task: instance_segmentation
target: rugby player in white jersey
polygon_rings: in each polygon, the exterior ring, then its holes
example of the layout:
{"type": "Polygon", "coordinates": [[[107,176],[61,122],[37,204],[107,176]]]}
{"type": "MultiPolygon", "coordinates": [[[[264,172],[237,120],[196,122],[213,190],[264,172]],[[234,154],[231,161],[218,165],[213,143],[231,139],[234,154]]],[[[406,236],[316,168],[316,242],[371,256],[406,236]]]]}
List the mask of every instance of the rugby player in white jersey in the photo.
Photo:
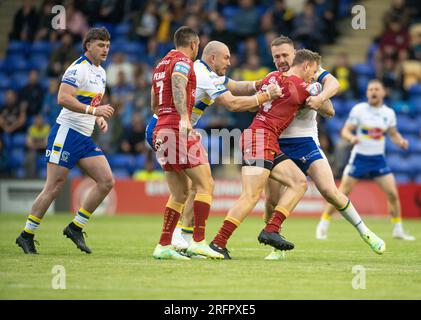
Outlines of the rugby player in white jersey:
{"type": "MultiPolygon", "coordinates": [[[[375,181],[386,195],[388,200],[389,213],[392,217],[393,228],[392,237],[404,240],[415,240],[415,237],[405,233],[402,225],[401,212],[399,197],[394,176],[386,162],[385,155],[385,134],[389,135],[393,143],[405,150],[408,148],[408,141],[397,131],[396,124],[396,115],[393,109],[386,106],[383,102],[385,95],[385,91],[382,83],[378,80],[371,80],[368,85],[366,93],[368,102],[359,103],[352,108],[348,119],[343,128],[341,133],[343,138],[353,145],[353,147],[348,164],[344,171],[339,190],[346,195],[349,195],[357,182],[362,179],[370,179],[375,181]],[[356,130],[356,134],[352,133],[356,130]]],[[[316,230],[316,239],[326,239],[331,216],[336,210],[332,205],[327,204],[316,230]]]]}
{"type": "MultiPolygon", "coordinates": [[[[203,51],[202,57],[194,62],[194,69],[197,79],[195,103],[192,113],[191,120],[191,124],[195,126],[207,107],[215,103],[224,107],[233,112],[241,112],[250,110],[254,108],[262,101],[266,101],[280,96],[281,92],[277,86],[269,86],[268,93],[253,95],[259,86],[259,82],[249,81],[235,81],[225,76],[226,72],[230,65],[230,52],[228,47],[224,43],[217,41],[211,41],[205,47],[203,51]]],[[[183,209],[183,213],[179,223],[174,231],[173,236],[172,243],[177,249],[182,250],[186,249],[191,241],[193,230],[193,202],[196,194],[195,190],[191,190],[183,209]]],[[[146,130],[146,134],[148,143],[152,148],[152,136],[158,118],[155,114],[148,123],[146,130]]]]}
{"type": "MultiPolygon", "coordinates": [[[[331,117],[335,114],[331,103],[325,103],[331,97],[335,95],[339,87],[338,81],[325,70],[320,69],[314,80],[323,84],[323,90],[319,95],[309,97],[307,101],[307,108],[298,113],[295,119],[281,135],[279,141],[280,148],[306,175],[310,176],[322,196],[340,212],[344,218],[356,228],[362,238],[375,253],[382,254],[385,250],[385,242],[368,229],[347,197],[337,189],[330,166],[319,145],[317,123],[317,113],[325,117],[331,117]]],[[[271,45],[272,58],[277,69],[287,74],[292,64],[295,54],[295,50],[292,40],[285,36],[281,36],[273,41],[271,45]]],[[[269,221],[275,208],[285,189],[281,184],[273,179],[269,179],[266,190],[265,221],[269,221]]],[[[265,259],[270,260],[282,259],[284,253],[274,249],[265,259]]],[[[289,212],[285,212],[285,220],[288,216],[289,212]]]]}
{"type": "Polygon", "coordinates": [[[108,162],[101,149],[96,146],[91,137],[96,122],[101,132],[107,132],[108,126],[104,118],[110,118],[115,110],[109,105],[100,105],[101,99],[104,93],[106,84],[106,77],[105,70],[99,65],[106,60],[110,45],[110,33],[104,28],[93,28],[88,31],[83,41],[84,54],[70,65],[63,76],[58,94],[58,104],[62,109],[49,135],[46,151],[47,169],[46,182],[42,191],[34,201],[24,229],[16,240],[16,244],[22,248],[25,254],[37,254],[34,242],[34,235],[37,230],[44,215],[60,191],[70,170],[77,164],[87,175],[93,179],[96,183],[83,202],[74,219],[63,229],[63,234],[72,240],[81,251],[91,253],[90,249],[86,244],[83,234],[83,230],[91,215],[111,190],[114,184],[114,179],[108,162]]]}

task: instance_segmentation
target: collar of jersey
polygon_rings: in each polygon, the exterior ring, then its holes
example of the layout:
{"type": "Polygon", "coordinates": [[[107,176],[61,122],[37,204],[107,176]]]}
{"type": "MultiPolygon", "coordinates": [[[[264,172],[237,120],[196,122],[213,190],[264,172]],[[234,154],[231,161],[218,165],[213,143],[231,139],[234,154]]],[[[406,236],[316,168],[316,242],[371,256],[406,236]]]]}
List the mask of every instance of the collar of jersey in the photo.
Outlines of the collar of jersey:
{"type": "Polygon", "coordinates": [[[213,72],[213,70],[209,67],[207,63],[205,63],[202,59],[198,60],[207,68],[209,72],[213,72]]]}
{"type": "Polygon", "coordinates": [[[92,65],[93,65],[91,61],[89,60],[85,54],[82,54],[82,58],[92,65]]]}

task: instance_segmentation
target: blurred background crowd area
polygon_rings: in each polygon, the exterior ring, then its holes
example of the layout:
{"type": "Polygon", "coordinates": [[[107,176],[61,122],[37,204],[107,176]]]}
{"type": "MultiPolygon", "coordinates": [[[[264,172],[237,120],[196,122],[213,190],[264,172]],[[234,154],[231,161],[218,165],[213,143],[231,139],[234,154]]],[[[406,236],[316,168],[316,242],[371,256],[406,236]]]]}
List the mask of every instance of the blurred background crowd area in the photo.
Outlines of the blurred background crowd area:
{"type": "MultiPolygon", "coordinates": [[[[112,37],[109,57],[104,65],[107,75],[107,89],[102,103],[110,103],[117,111],[110,121],[108,134],[94,134],[96,142],[104,150],[117,177],[132,177],[142,180],[163,178],[152,151],[145,145],[145,127],[150,116],[150,86],[153,67],[173,46],[173,34],[179,26],[188,25],[200,33],[201,49],[211,40],[219,40],[227,44],[231,51],[231,66],[228,76],[236,80],[258,80],[274,69],[270,49],[271,40],[282,34],[291,37],[297,48],[305,47],[322,53],[324,67],[339,79],[340,91],[333,100],[336,116],[329,120],[319,119],[320,143],[333,164],[335,175],[339,177],[348,157],[350,148],[340,137],[340,131],[352,106],[365,99],[365,88],[371,78],[381,79],[387,88],[387,104],[397,112],[399,129],[410,142],[409,151],[399,150],[387,139],[388,161],[400,182],[421,181],[421,11],[418,0],[368,1],[359,2],[366,8],[366,29],[360,30],[351,28],[351,8],[358,3],[351,0],[302,0],[298,1],[276,0],[194,0],[138,1],[134,0],[6,1],[2,3],[1,21],[7,24],[2,37],[6,38],[0,50],[4,54],[0,60],[0,177],[43,178],[46,174],[44,158],[46,141],[49,131],[61,109],[57,104],[57,94],[62,74],[69,65],[82,54],[82,39],[89,27],[106,26],[112,37]],[[66,30],[54,30],[51,26],[54,5],[64,5],[66,17],[66,30]]],[[[244,129],[249,125],[254,113],[230,113],[218,106],[210,107],[197,125],[202,129],[237,128],[244,129]]],[[[219,147],[219,139],[209,138],[208,144],[214,149],[219,147]]],[[[224,174],[224,166],[215,165],[214,172],[224,174]]],[[[81,176],[81,172],[75,168],[70,176],[81,176]]]]}

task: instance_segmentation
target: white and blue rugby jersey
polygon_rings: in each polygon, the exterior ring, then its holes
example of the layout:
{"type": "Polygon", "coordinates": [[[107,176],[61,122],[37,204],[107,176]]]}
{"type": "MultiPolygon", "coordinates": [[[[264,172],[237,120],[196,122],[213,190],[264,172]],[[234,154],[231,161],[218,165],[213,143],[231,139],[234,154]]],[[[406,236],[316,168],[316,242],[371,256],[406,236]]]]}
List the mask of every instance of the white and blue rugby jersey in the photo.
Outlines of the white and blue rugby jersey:
{"type": "MultiPolygon", "coordinates": [[[[83,55],[71,64],[63,75],[62,82],[77,88],[77,94],[76,98],[82,103],[87,105],[98,106],[105,91],[106,81],[106,72],[102,67],[93,65],[89,59],[84,55],[83,55]]],[[[67,126],[84,135],[91,136],[95,125],[96,116],[88,114],[77,113],[63,107],[56,121],[60,124],[67,126]]]]}
{"type": "MultiPolygon", "coordinates": [[[[317,111],[308,108],[304,108],[298,112],[296,116],[289,126],[283,132],[279,138],[287,138],[308,137],[312,137],[318,145],[318,130],[316,116],[317,118],[317,111]]],[[[330,73],[321,67],[320,67],[315,76],[316,82],[322,83],[324,77],[330,73]]]]}
{"type": "Polygon", "coordinates": [[[194,69],[196,76],[197,82],[196,87],[196,91],[195,104],[192,111],[191,124],[194,126],[198,121],[203,114],[204,110],[209,106],[213,104],[215,99],[220,95],[229,90],[224,86],[228,83],[228,78],[224,76],[218,76],[204,61],[200,60],[196,60],[194,63],[194,69]]]}
{"type": "Polygon", "coordinates": [[[353,147],[352,154],[358,153],[364,155],[384,155],[385,151],[385,139],[384,135],[387,130],[392,127],[396,127],[396,115],[394,110],[384,105],[377,107],[370,106],[367,102],[356,104],[352,109],[346,122],[357,127],[357,135],[359,142],[353,147]]]}

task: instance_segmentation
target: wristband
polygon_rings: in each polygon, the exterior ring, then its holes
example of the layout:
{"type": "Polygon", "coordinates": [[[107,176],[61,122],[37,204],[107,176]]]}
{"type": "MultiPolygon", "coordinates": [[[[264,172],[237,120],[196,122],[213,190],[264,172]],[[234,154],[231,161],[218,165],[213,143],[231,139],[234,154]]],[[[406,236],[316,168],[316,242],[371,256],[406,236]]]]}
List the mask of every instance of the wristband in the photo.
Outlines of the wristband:
{"type": "Polygon", "coordinates": [[[267,92],[260,92],[255,95],[256,99],[258,105],[260,105],[272,99],[269,93],[267,92]]]}
{"type": "Polygon", "coordinates": [[[85,114],[88,114],[90,106],[91,105],[86,105],[85,114]]]}

